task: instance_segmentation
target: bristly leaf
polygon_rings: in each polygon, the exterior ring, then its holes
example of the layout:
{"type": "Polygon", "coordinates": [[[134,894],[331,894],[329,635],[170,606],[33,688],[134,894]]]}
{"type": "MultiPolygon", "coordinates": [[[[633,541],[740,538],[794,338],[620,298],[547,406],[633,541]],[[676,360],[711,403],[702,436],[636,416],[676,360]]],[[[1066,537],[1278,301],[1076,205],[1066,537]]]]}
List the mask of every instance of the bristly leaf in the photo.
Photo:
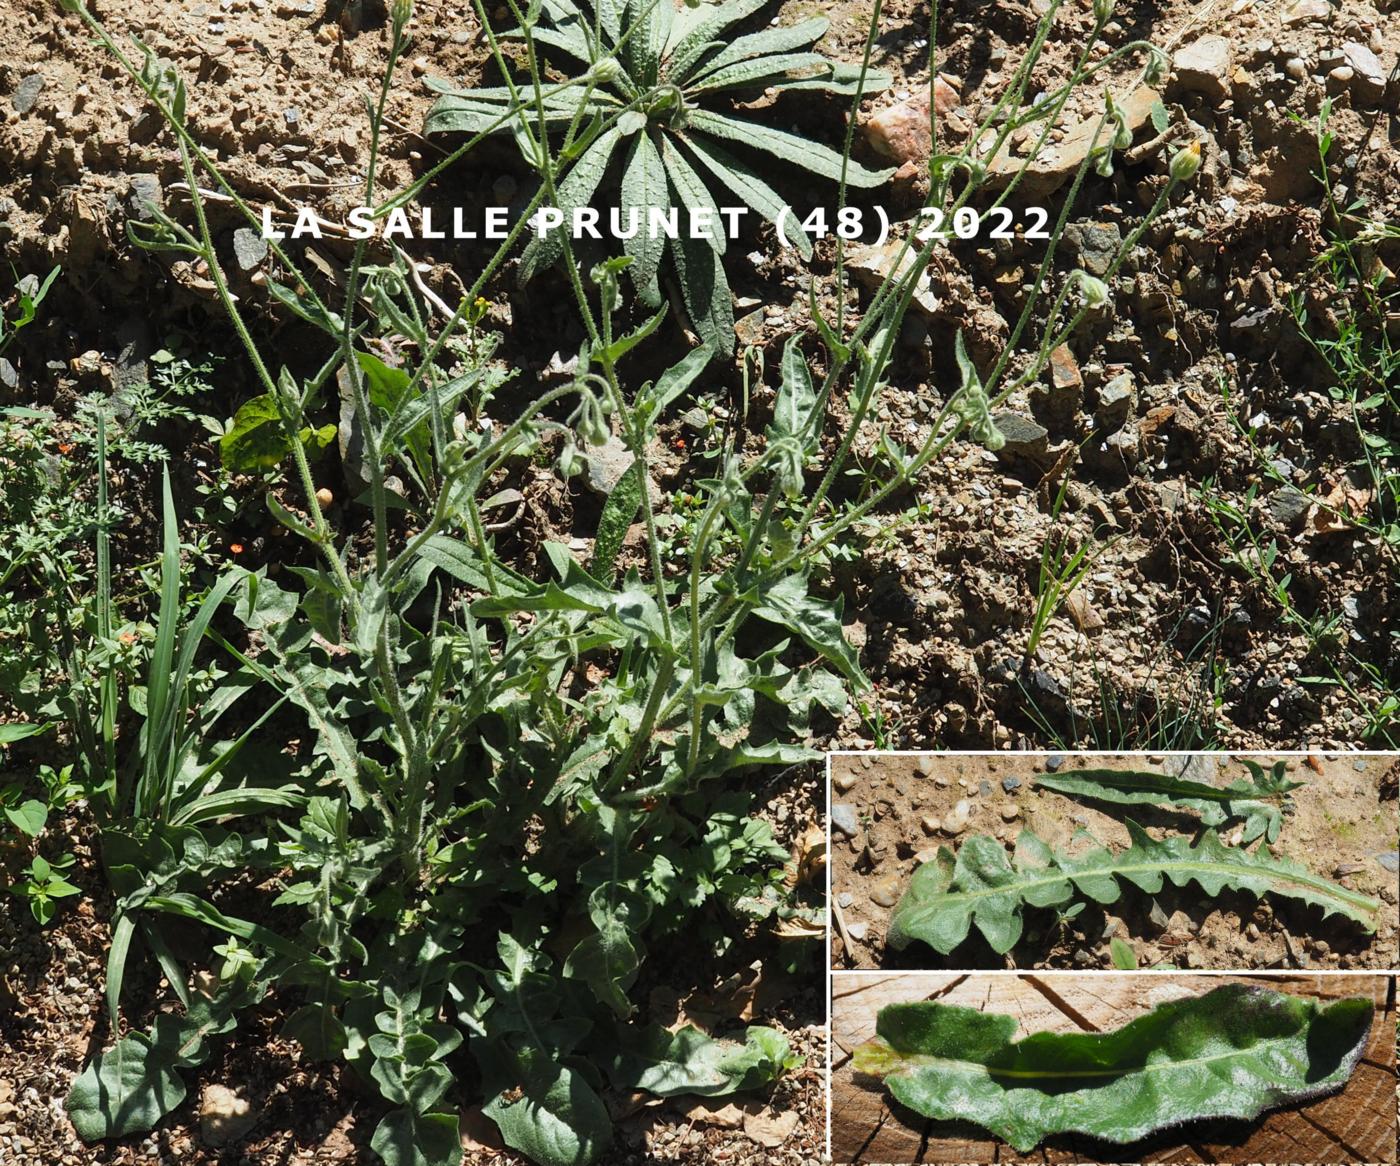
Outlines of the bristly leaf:
{"type": "Polygon", "coordinates": [[[1235,817],[1246,820],[1245,839],[1246,843],[1264,834],[1270,843],[1278,839],[1282,821],[1282,804],[1286,794],[1303,783],[1289,781],[1280,772],[1268,777],[1255,765],[1253,782],[1242,779],[1224,788],[1150,771],[1095,769],[1071,770],[1036,777],[1037,786],[1071,796],[1124,805],[1150,804],[1169,809],[1188,809],[1198,813],[1204,826],[1216,827],[1235,817]]]}
{"type": "Polygon", "coordinates": [[[1182,1122],[1215,1118],[1253,1119],[1269,1109],[1326,1096],[1345,1086],[1366,1046],[1374,1014],[1371,1000],[1350,997],[1328,1003],[1250,985],[1230,984],[1202,995],[1163,1004],[1116,1030],[1102,1033],[1036,1033],[1016,1042],[1017,1018],[932,1002],[888,1005],[877,1014],[877,1038],[855,1049],[855,1072],[880,1077],[899,1102],[935,1121],[972,1121],[1026,1154],[1051,1135],[1080,1132],[1123,1146],[1182,1122]]]}
{"type": "MultiPolygon", "coordinates": [[[[1020,833],[1012,859],[998,840],[981,834],[965,841],[955,856],[944,846],[934,860],[919,867],[892,914],[887,941],[897,951],[918,939],[946,956],[965,940],[973,923],[997,953],[1009,952],[1022,936],[1022,907],[1061,907],[1082,896],[1102,904],[1117,901],[1122,879],[1153,895],[1168,881],[1178,888],[1194,881],[1211,897],[1227,889],[1294,899],[1321,907],[1324,916],[1340,913],[1369,933],[1376,929],[1381,903],[1317,876],[1293,860],[1224,846],[1214,834],[1206,833],[1194,848],[1189,838],[1178,836],[1155,842],[1137,823],[1126,821],[1133,845],[1118,855],[1097,845],[1074,856],[1055,851],[1029,829],[1020,833]]],[[[1077,837],[1093,842],[1083,831],[1077,837]]]]}

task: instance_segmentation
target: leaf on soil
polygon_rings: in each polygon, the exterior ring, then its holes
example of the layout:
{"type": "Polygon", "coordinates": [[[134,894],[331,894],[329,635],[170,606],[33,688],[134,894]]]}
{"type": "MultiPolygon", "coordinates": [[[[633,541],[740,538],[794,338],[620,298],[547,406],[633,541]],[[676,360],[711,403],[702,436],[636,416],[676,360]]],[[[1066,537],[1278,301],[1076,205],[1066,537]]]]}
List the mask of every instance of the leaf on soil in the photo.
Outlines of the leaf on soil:
{"type": "Polygon", "coordinates": [[[1075,797],[1123,805],[1150,804],[1173,810],[1189,809],[1198,813],[1204,826],[1216,827],[1235,817],[1246,821],[1244,839],[1247,843],[1264,834],[1269,842],[1277,841],[1281,828],[1283,795],[1304,783],[1289,781],[1278,768],[1267,777],[1258,766],[1252,766],[1252,780],[1241,779],[1224,788],[1156,772],[1101,769],[1070,770],[1036,777],[1036,786],[1075,797]]]}
{"type": "Polygon", "coordinates": [[[945,956],[965,940],[973,923],[996,952],[1005,954],[1021,939],[1023,907],[1061,907],[1079,898],[1107,904],[1119,899],[1122,878],[1150,894],[1158,893],[1166,880],[1179,887],[1194,881],[1211,897],[1226,889],[1297,899],[1321,907],[1325,915],[1340,914],[1356,922],[1368,933],[1375,931],[1381,903],[1320,877],[1292,860],[1225,846],[1213,833],[1205,833],[1196,847],[1183,835],[1156,841],[1131,819],[1126,822],[1133,846],[1115,855],[1081,831],[1076,837],[1094,843],[1093,848],[1076,855],[1058,853],[1030,830],[1021,832],[1010,860],[1001,842],[983,834],[968,839],[955,855],[943,846],[935,858],[919,867],[891,917],[887,942],[897,951],[920,939],[945,956]]]}
{"type": "Polygon", "coordinates": [[[1056,1133],[1083,1133],[1118,1144],[1132,1143],[1160,1129],[1196,1119],[1231,1117],[1252,1120],[1268,1109],[1329,1095],[1347,1083],[1369,1037],[1373,1007],[1367,998],[1350,998],[1329,1002],[1233,983],[1200,996],[1166,1003],[1110,1033],[1040,1033],[1015,1042],[1016,1017],[930,1002],[891,1005],[879,1010],[876,1039],[855,1049],[856,1072],[882,1077],[896,1100],[928,1118],[976,1122],[1024,1153],[1056,1133]]]}

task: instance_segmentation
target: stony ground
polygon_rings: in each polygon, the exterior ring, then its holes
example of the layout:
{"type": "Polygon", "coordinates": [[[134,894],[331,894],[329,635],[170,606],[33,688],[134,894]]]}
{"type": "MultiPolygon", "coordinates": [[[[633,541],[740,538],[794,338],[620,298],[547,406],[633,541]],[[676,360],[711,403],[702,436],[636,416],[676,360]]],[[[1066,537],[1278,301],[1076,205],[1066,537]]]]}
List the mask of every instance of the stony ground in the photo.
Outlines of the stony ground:
{"type": "MultiPolygon", "coordinates": [[[[1060,922],[1052,910],[1027,910],[1024,938],[1003,958],[975,933],[947,957],[918,942],[897,953],[884,944],[891,914],[915,869],[945,847],[953,852],[974,834],[989,835],[1010,846],[1024,828],[1058,850],[1078,855],[1092,845],[1081,831],[1116,852],[1131,845],[1124,819],[1138,820],[1157,838],[1198,829],[1194,816],[1159,813],[1154,806],[1105,806],[1036,787],[1037,776],[1079,768],[1148,770],[1221,786],[1249,775],[1237,759],[1215,755],[1141,756],[1070,755],[922,755],[832,756],[832,891],[840,924],[832,942],[834,969],[893,968],[1112,968],[1110,941],[1116,938],[1130,945],[1139,967],[1195,969],[1387,969],[1397,966],[1400,917],[1396,846],[1400,823],[1394,791],[1396,757],[1335,755],[1288,759],[1288,777],[1304,784],[1291,792],[1275,851],[1384,904],[1374,935],[1337,916],[1323,919],[1318,908],[1239,893],[1205,896],[1195,883],[1151,895],[1126,887],[1119,901],[1101,908],[1092,903],[1075,918],[1060,922]]],[[[1220,840],[1238,846],[1242,824],[1235,820],[1219,828],[1220,840]]],[[[1269,768],[1273,757],[1250,758],[1269,768]]]]}

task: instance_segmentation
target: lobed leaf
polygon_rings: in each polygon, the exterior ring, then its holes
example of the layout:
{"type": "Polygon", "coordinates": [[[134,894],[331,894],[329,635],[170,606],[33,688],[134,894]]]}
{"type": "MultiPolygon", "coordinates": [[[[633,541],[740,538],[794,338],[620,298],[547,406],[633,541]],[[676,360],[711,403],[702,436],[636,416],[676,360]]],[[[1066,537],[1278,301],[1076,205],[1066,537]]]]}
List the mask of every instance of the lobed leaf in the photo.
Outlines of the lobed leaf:
{"type": "Polygon", "coordinates": [[[1230,984],[1200,996],[1165,1003],[1111,1032],[1059,1034],[1042,1031],[1015,1042],[1016,1017],[929,1002],[888,1005],[878,1013],[876,1039],[855,1049],[855,1071],[883,1078],[896,1100],[934,1121],[973,1121],[1025,1153],[1056,1133],[1080,1133],[1124,1145],[1183,1122],[1215,1118],[1254,1119],[1269,1109],[1326,1096],[1345,1086],[1366,1046],[1374,1008],[1367,998],[1347,998],[1328,1003],[1250,985],[1230,984]]]}
{"type": "Polygon", "coordinates": [[[1118,900],[1123,879],[1149,893],[1157,893],[1167,881],[1179,887],[1195,882],[1211,897],[1226,889],[1293,899],[1320,907],[1324,915],[1341,914],[1369,933],[1376,929],[1381,903],[1320,877],[1292,860],[1226,846],[1209,832],[1193,847],[1189,838],[1178,836],[1156,842],[1137,823],[1127,820],[1132,846],[1118,855],[1098,846],[1077,856],[1055,852],[1029,829],[1020,834],[1011,860],[1000,842],[983,834],[967,839],[955,856],[944,846],[934,860],[919,867],[891,917],[888,942],[896,951],[919,939],[946,956],[966,938],[973,924],[998,954],[1007,952],[1021,939],[1023,906],[1060,907],[1082,896],[1103,904],[1118,900]]]}
{"type": "Polygon", "coordinates": [[[1281,786],[1259,776],[1252,782],[1240,781],[1224,788],[1156,772],[1101,769],[1082,769],[1038,776],[1036,786],[1075,797],[1126,805],[1145,804],[1193,810],[1199,814],[1204,825],[1214,827],[1236,817],[1246,820],[1245,842],[1264,834],[1269,842],[1277,841],[1282,821],[1281,801],[1288,791],[1302,784],[1285,781],[1281,786]]]}

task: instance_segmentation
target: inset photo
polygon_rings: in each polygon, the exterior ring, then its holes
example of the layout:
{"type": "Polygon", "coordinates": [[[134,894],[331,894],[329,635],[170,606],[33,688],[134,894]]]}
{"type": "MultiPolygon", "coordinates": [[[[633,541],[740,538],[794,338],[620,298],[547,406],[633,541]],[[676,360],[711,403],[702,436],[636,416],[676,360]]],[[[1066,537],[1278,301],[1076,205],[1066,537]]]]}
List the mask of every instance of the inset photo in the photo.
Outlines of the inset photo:
{"type": "Polygon", "coordinates": [[[1396,1159],[1395,979],[1383,976],[1338,974],[1202,975],[938,973],[838,974],[833,975],[831,1154],[835,1166],[1037,1162],[1122,1163],[1394,1163],[1396,1159]]]}
{"type": "Polygon", "coordinates": [[[1396,785],[1400,756],[1393,754],[941,754],[831,754],[832,968],[837,969],[1382,970],[1400,963],[1396,785]]]}

